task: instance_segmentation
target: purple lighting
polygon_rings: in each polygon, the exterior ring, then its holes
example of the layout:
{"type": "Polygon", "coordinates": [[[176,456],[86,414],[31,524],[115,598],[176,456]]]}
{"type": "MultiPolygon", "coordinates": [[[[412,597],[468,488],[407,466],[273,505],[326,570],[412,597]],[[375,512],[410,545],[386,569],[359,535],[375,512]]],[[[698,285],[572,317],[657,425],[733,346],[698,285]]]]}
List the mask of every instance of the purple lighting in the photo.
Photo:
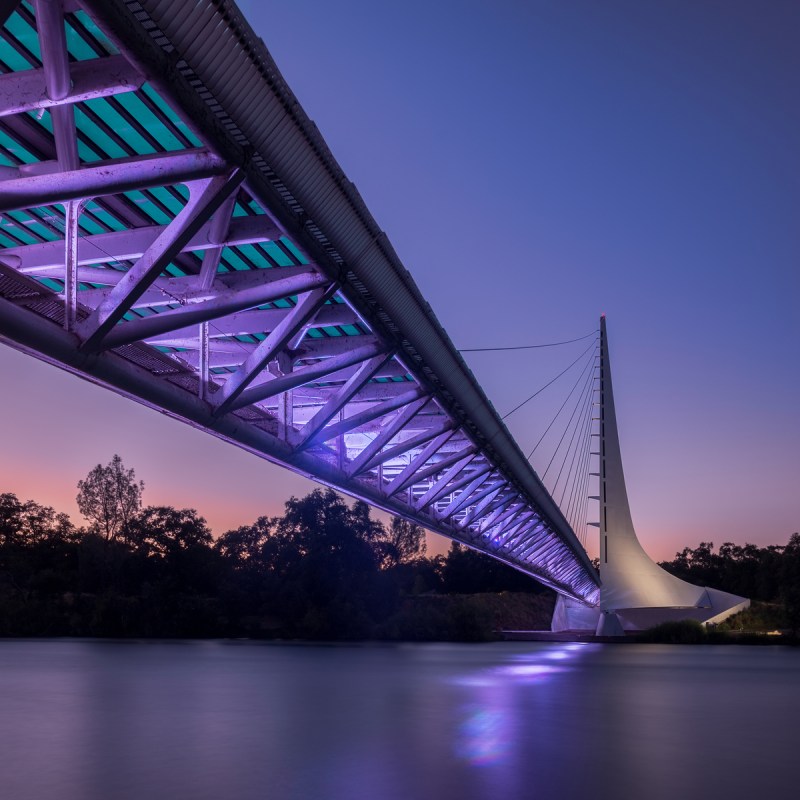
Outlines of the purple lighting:
{"type": "Polygon", "coordinates": [[[457,756],[476,766],[488,766],[502,761],[510,747],[510,730],[505,713],[499,710],[476,705],[466,707],[463,711],[464,719],[460,725],[454,748],[457,756]]]}

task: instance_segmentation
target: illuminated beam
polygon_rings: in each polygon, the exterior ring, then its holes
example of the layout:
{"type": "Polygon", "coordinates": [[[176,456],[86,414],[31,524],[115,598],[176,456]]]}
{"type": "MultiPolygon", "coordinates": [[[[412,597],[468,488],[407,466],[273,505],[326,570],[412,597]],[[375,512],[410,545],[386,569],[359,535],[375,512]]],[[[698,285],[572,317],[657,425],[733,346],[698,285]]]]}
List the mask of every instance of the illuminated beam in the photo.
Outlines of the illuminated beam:
{"type": "MultiPolygon", "coordinates": [[[[383,432],[385,425],[385,420],[375,420],[363,426],[356,432],[346,435],[349,450],[351,454],[350,458],[355,458],[373,439],[373,437],[383,432]]],[[[438,426],[443,418],[441,415],[431,415],[422,413],[415,418],[412,424],[408,426],[406,433],[426,431],[438,426]]],[[[301,404],[294,402],[295,421],[304,424],[309,421],[314,414],[320,407],[319,405],[301,404]]],[[[273,403],[271,402],[261,408],[273,408],[273,403]]],[[[317,446],[322,443],[317,441],[311,446],[317,446]]]]}
{"type": "Polygon", "coordinates": [[[214,320],[233,312],[251,308],[327,284],[329,279],[312,272],[304,272],[285,278],[271,281],[263,285],[235,291],[231,290],[218,292],[211,299],[201,302],[189,303],[171,311],[125,322],[114,327],[103,340],[103,348],[111,348],[138,341],[192,324],[214,320]]]}
{"type": "Polygon", "coordinates": [[[475,494],[471,501],[471,506],[466,515],[460,523],[460,526],[465,529],[471,525],[476,517],[480,515],[484,510],[490,506],[492,502],[498,495],[506,484],[504,480],[498,481],[498,483],[488,487],[475,494]]]}
{"type": "Polygon", "coordinates": [[[500,509],[488,516],[482,523],[480,527],[480,532],[483,533],[499,524],[501,524],[509,519],[525,507],[525,503],[519,499],[519,495],[515,495],[511,504],[504,509],[500,509]]]}
{"type": "Polygon", "coordinates": [[[426,443],[443,432],[450,429],[454,424],[452,420],[444,418],[430,430],[423,431],[378,453],[369,460],[364,466],[362,471],[366,472],[379,465],[406,453],[426,443]]]}
{"type": "MultiPolygon", "coordinates": [[[[202,287],[199,277],[195,275],[176,277],[167,277],[159,276],[149,288],[130,305],[132,309],[162,306],[173,303],[191,304],[206,300],[216,299],[227,294],[240,292],[253,288],[258,289],[278,280],[315,271],[312,265],[260,270],[237,271],[220,275],[211,288],[202,287]]],[[[114,289],[108,288],[84,290],[80,294],[80,302],[87,307],[96,308],[107,300],[114,289]]]]}
{"type": "Polygon", "coordinates": [[[89,198],[213,177],[230,170],[223,160],[206,149],[201,148],[171,153],[166,153],[100,162],[74,170],[15,178],[0,181],[0,213],[46,205],[63,203],[69,200],[89,198]]]}
{"type": "Polygon", "coordinates": [[[355,373],[332,395],[303,428],[298,446],[302,447],[330,422],[373,376],[380,367],[391,357],[392,353],[387,352],[365,362],[358,366],[355,373]]]}
{"type": "Polygon", "coordinates": [[[504,547],[511,549],[519,542],[524,539],[531,528],[538,524],[538,518],[534,511],[529,509],[514,519],[514,529],[501,534],[501,540],[504,547]],[[521,524],[525,529],[520,529],[521,524]]]}
{"type": "MultiPolygon", "coordinates": [[[[252,310],[236,313],[215,322],[214,328],[210,333],[212,346],[216,345],[214,337],[222,335],[229,336],[270,332],[292,309],[275,308],[266,310],[252,310]]],[[[318,327],[358,323],[358,317],[346,304],[326,304],[318,311],[314,324],[318,327]]],[[[147,343],[167,346],[195,348],[197,345],[195,328],[188,327],[147,338],[147,343]]]]}
{"type": "MultiPolygon", "coordinates": [[[[298,351],[290,350],[288,343],[282,351],[293,364],[306,360],[328,358],[352,351],[357,348],[378,341],[374,336],[365,336],[351,337],[343,336],[334,338],[322,339],[313,339],[314,347],[304,351],[298,356],[298,351]]],[[[236,341],[217,341],[212,339],[210,345],[211,351],[216,357],[215,366],[238,366],[260,348],[262,352],[267,353],[267,348],[261,348],[265,340],[256,344],[252,343],[236,341]],[[225,353],[229,356],[226,360],[225,353]]],[[[282,322],[273,330],[280,331],[282,322]]],[[[193,346],[196,350],[197,341],[193,346]]]]}
{"type": "Polygon", "coordinates": [[[445,493],[453,480],[459,474],[476,458],[477,453],[469,453],[458,461],[443,474],[419,499],[415,505],[417,509],[433,504],[445,493]]]}
{"type": "Polygon", "coordinates": [[[513,552],[518,552],[521,557],[526,559],[541,558],[549,557],[559,544],[558,540],[552,538],[548,534],[546,526],[543,526],[531,540],[529,544],[528,541],[518,548],[514,548],[513,552]]]}
{"type": "MultiPolygon", "coordinates": [[[[438,492],[432,501],[428,501],[427,505],[432,506],[445,495],[451,494],[468,485],[472,485],[475,479],[483,476],[494,468],[492,464],[488,462],[469,472],[445,486],[443,491],[438,492]]],[[[434,510],[432,515],[437,516],[437,512],[434,510]]]]}
{"type": "Polygon", "coordinates": [[[504,489],[498,494],[489,500],[487,504],[483,505],[480,514],[481,520],[476,519],[478,515],[472,516],[472,512],[468,512],[463,524],[472,527],[478,532],[483,519],[492,514],[507,507],[509,503],[513,502],[516,495],[514,491],[510,489],[507,482],[504,489]]]}
{"type": "Polygon", "coordinates": [[[66,239],[64,277],[64,291],[65,303],[64,326],[67,331],[74,331],[77,323],[77,300],[78,276],[77,257],[78,243],[80,236],[79,221],[84,203],[80,200],[67,202],[65,210],[65,227],[66,239]]]}
{"type": "Polygon", "coordinates": [[[189,198],[182,209],[117,285],[112,288],[108,295],[89,317],[78,326],[78,331],[85,339],[82,346],[87,352],[100,349],[104,339],[128,311],[134,303],[160,275],[200,227],[239,186],[245,175],[242,171],[235,169],[232,173],[189,183],[189,198]]]}
{"type": "MultiPolygon", "coordinates": [[[[392,382],[382,383],[369,383],[360,390],[356,398],[350,401],[349,406],[372,404],[395,397],[412,385],[408,382],[398,383],[392,382]]],[[[295,390],[294,394],[296,404],[309,406],[315,404],[319,408],[342,389],[342,383],[331,386],[303,387],[295,390]]],[[[390,361],[378,369],[373,377],[382,377],[385,372],[395,368],[390,361]]]]}
{"type": "MultiPolygon", "coordinates": [[[[466,457],[477,453],[477,448],[471,444],[466,447],[445,456],[439,461],[425,467],[421,457],[425,455],[425,450],[421,453],[419,459],[414,459],[410,465],[392,482],[387,493],[390,496],[403,489],[421,482],[442,472],[466,457]],[[423,464],[410,472],[408,468],[415,465],[419,461],[423,464]]],[[[435,440],[432,445],[437,444],[439,440],[435,440]]]]}
{"type": "MultiPolygon", "coordinates": [[[[450,503],[441,513],[436,513],[440,520],[444,520],[448,519],[459,511],[470,502],[474,494],[486,481],[491,479],[491,474],[479,473],[463,490],[461,494],[450,503]]],[[[496,475],[495,480],[491,485],[496,485],[496,475]]],[[[491,464],[489,468],[491,471],[491,464]]]]}
{"type": "Polygon", "coordinates": [[[504,531],[496,534],[489,534],[487,538],[491,540],[494,545],[508,551],[507,544],[508,541],[523,537],[533,523],[531,522],[530,515],[520,515],[511,522],[504,531]]]}
{"type": "Polygon", "coordinates": [[[494,507],[487,510],[487,514],[482,518],[478,524],[478,532],[482,533],[493,524],[495,520],[511,506],[519,501],[519,495],[515,492],[513,492],[495,505],[494,507]]]}
{"type": "MultiPolygon", "coordinates": [[[[368,404],[373,405],[378,401],[388,400],[408,391],[415,383],[407,381],[393,382],[369,383],[351,403],[351,407],[368,404]]],[[[209,347],[218,347],[221,352],[209,351],[210,367],[238,367],[249,350],[243,349],[254,346],[236,342],[220,342],[211,338],[209,347]]],[[[321,407],[356,371],[357,367],[350,367],[325,377],[325,386],[308,387],[302,390],[309,403],[316,397],[321,407]]],[[[196,369],[199,363],[198,342],[194,341],[192,350],[164,354],[170,357],[178,358],[196,369]]],[[[379,368],[373,378],[392,378],[405,373],[405,369],[393,361],[389,361],[379,368]]],[[[363,343],[377,341],[371,337],[359,337],[363,343]]],[[[214,376],[218,380],[224,380],[227,373],[214,376]]],[[[352,352],[353,348],[341,349],[339,353],[352,352]]],[[[220,320],[215,320],[210,327],[215,327],[220,320]]],[[[259,385],[254,381],[253,386],[259,385]]]]}
{"type": "MultiPolygon", "coordinates": [[[[140,258],[164,231],[167,226],[149,226],[121,231],[83,236],[78,243],[78,266],[93,265],[117,261],[134,261],[140,258]]],[[[19,258],[19,271],[28,274],[48,274],[63,269],[65,241],[62,239],[50,242],[45,242],[8,248],[3,252],[19,258]]],[[[281,230],[265,215],[234,218],[220,245],[229,247],[275,240],[281,236],[281,230]]],[[[204,224],[194,236],[182,247],[181,252],[206,250],[221,243],[214,238],[214,220],[204,224]]],[[[112,283],[116,283],[126,273],[111,269],[95,269],[92,278],[87,278],[90,282],[105,283],[104,276],[112,283]]],[[[0,192],[5,185],[0,182],[0,192]]]]}
{"type": "Polygon", "coordinates": [[[297,302],[288,315],[277,325],[273,331],[250,352],[234,374],[230,376],[215,397],[219,413],[223,413],[250,384],[269,362],[285,349],[289,342],[313,317],[320,308],[338,289],[336,283],[314,289],[298,297],[297,302]]]}
{"type": "Polygon", "coordinates": [[[378,342],[355,350],[300,369],[285,375],[267,380],[260,384],[247,389],[235,400],[228,406],[232,410],[242,408],[262,401],[310,382],[319,380],[342,368],[355,365],[386,352],[386,347],[378,342]]]}
{"type": "Polygon", "coordinates": [[[348,476],[355,476],[372,468],[374,459],[378,458],[385,446],[406,427],[410,425],[416,416],[427,404],[429,398],[423,397],[404,407],[390,420],[380,428],[376,436],[359,454],[348,467],[347,472],[348,476]]]}
{"type": "Polygon", "coordinates": [[[48,95],[45,69],[34,69],[9,73],[0,76],[0,117],[66,104],[70,104],[135,90],[141,87],[145,78],[120,54],[106,57],[75,62],[69,65],[69,83],[63,96],[55,99],[48,95]]]}
{"type": "Polygon", "coordinates": [[[426,390],[418,386],[394,398],[377,404],[362,412],[353,415],[340,422],[332,424],[320,431],[317,438],[321,441],[327,441],[349,432],[410,403],[427,396],[426,390]]]}
{"type": "MultiPolygon", "coordinates": [[[[432,474],[446,468],[450,464],[444,464],[444,459],[428,469],[436,470],[427,474],[422,474],[424,465],[454,436],[456,431],[455,427],[443,433],[429,444],[416,456],[410,460],[409,464],[392,480],[386,488],[386,496],[391,496],[415,482],[422,480],[432,474]]],[[[455,461],[468,454],[465,452],[456,452],[455,461]]]]}
{"type": "Polygon", "coordinates": [[[542,545],[550,540],[547,530],[546,524],[541,520],[536,523],[534,523],[528,531],[524,541],[517,543],[512,547],[505,547],[510,553],[517,553],[528,552],[542,545]]]}

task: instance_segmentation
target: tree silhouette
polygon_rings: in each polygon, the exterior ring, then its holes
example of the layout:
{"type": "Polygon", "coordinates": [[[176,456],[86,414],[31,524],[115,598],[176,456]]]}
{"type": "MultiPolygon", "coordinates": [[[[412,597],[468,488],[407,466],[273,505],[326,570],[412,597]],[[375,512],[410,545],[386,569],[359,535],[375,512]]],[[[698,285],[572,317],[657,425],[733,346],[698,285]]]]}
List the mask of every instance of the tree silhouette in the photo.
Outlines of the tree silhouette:
{"type": "Polygon", "coordinates": [[[386,533],[387,552],[383,562],[387,566],[393,566],[403,563],[408,563],[425,556],[427,548],[424,529],[417,523],[408,521],[398,516],[394,516],[386,533]]]}
{"type": "Polygon", "coordinates": [[[93,528],[107,541],[113,541],[119,537],[126,538],[131,522],[141,508],[144,485],[142,481],[136,482],[134,469],[125,469],[120,455],[115,454],[110,462],[105,466],[99,464],[91,470],[85,479],[78,482],[78,493],[76,501],[81,514],[92,523],[93,528]]]}

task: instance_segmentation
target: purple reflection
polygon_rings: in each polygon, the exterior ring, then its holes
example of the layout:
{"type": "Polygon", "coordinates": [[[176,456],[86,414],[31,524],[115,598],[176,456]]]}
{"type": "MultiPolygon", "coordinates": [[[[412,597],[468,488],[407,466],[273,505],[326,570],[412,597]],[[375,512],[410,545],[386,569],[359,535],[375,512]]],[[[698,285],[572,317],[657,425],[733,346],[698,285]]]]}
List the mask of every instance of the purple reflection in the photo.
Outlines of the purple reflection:
{"type": "Polygon", "coordinates": [[[510,742],[508,722],[504,711],[477,706],[469,706],[464,709],[466,719],[461,723],[455,745],[456,755],[474,765],[485,766],[500,762],[508,751],[510,742]]]}
{"type": "Polygon", "coordinates": [[[497,668],[497,672],[502,675],[509,675],[518,678],[524,678],[530,680],[537,680],[546,678],[556,673],[565,671],[563,667],[558,667],[542,664],[521,664],[501,667],[497,668]]]}

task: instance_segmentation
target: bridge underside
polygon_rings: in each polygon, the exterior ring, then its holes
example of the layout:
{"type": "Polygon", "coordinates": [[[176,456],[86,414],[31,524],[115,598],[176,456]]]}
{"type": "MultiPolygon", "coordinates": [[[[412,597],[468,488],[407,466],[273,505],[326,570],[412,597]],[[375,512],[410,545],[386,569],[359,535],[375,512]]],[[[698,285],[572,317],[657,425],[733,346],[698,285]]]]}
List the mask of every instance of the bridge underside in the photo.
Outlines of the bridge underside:
{"type": "Polygon", "coordinates": [[[512,564],[572,599],[596,602],[598,579],[571,528],[527,462],[365,207],[288,89],[264,47],[232,4],[36,0],[31,3],[0,3],[0,236],[0,336],[5,342],[282,465],[512,564]]]}

